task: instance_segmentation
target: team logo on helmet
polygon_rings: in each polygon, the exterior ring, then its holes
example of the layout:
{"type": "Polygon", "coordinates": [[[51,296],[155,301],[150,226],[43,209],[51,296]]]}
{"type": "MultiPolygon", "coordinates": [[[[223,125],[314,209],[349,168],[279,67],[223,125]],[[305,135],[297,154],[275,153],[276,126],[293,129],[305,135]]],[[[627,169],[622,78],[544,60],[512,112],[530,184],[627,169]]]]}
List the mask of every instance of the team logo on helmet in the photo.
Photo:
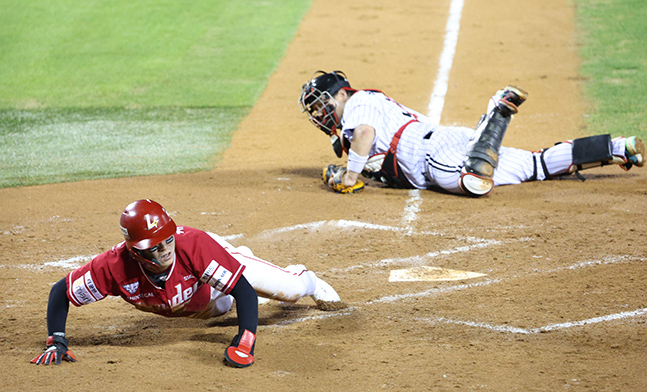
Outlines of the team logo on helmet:
{"type": "Polygon", "coordinates": [[[158,203],[148,199],[142,199],[128,205],[122,214],[120,220],[120,227],[125,239],[126,245],[134,258],[139,261],[158,265],[154,262],[139,255],[138,250],[146,250],[156,245],[174,235],[177,227],[164,208],[158,203]]]}
{"type": "Polygon", "coordinates": [[[157,227],[159,220],[157,219],[151,220],[150,215],[146,214],[148,215],[145,216],[147,225],[147,229],[150,230],[155,227],[157,227]]]}

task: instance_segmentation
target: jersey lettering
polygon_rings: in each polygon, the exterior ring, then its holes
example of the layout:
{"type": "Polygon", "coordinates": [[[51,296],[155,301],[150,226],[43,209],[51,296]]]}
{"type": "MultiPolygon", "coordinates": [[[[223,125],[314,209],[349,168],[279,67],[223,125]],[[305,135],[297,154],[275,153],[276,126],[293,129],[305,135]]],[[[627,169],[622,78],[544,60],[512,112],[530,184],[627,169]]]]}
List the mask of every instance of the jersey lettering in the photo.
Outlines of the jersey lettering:
{"type": "Polygon", "coordinates": [[[171,308],[175,308],[189,301],[199,286],[197,281],[194,285],[183,290],[181,284],[176,285],[175,288],[177,293],[169,302],[171,308]]]}

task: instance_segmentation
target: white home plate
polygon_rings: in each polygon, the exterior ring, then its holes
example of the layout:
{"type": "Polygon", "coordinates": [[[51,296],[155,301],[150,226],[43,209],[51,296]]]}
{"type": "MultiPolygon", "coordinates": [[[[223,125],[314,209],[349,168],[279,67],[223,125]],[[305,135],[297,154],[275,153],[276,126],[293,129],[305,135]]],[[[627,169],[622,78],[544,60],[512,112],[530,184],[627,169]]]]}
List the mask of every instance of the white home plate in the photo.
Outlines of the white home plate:
{"type": "Polygon", "coordinates": [[[484,274],[466,271],[462,271],[426,266],[416,267],[406,269],[396,270],[392,270],[389,278],[389,282],[408,281],[441,281],[462,280],[475,278],[485,276],[484,274]]]}

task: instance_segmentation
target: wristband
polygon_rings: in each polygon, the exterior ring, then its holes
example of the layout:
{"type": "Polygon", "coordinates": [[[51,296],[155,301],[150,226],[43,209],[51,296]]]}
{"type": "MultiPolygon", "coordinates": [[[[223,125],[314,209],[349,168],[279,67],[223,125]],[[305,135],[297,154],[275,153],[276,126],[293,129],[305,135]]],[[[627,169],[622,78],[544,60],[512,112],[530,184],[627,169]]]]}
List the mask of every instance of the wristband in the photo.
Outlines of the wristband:
{"type": "Polygon", "coordinates": [[[368,155],[364,156],[361,156],[351,149],[348,149],[348,161],[347,170],[357,173],[361,173],[363,171],[364,167],[368,160],[368,155]]]}

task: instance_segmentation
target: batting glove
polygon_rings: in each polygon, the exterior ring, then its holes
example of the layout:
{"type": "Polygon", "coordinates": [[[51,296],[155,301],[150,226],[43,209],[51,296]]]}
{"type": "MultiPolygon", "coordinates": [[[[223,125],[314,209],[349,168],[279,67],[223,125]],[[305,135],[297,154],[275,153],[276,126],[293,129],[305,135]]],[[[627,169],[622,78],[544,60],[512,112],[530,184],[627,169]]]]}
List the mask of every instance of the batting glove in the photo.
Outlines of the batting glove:
{"type": "Polygon", "coordinates": [[[225,360],[231,365],[238,368],[242,368],[250,366],[254,363],[253,353],[255,341],[255,334],[248,330],[245,330],[240,339],[238,335],[234,338],[231,345],[225,350],[225,360]]]}
{"type": "Polygon", "coordinates": [[[76,362],[76,358],[72,352],[67,347],[69,340],[62,336],[55,335],[53,336],[49,336],[46,341],[47,347],[44,353],[34,358],[29,362],[39,365],[39,364],[48,365],[53,364],[60,365],[62,360],[70,362],[76,362]]]}

